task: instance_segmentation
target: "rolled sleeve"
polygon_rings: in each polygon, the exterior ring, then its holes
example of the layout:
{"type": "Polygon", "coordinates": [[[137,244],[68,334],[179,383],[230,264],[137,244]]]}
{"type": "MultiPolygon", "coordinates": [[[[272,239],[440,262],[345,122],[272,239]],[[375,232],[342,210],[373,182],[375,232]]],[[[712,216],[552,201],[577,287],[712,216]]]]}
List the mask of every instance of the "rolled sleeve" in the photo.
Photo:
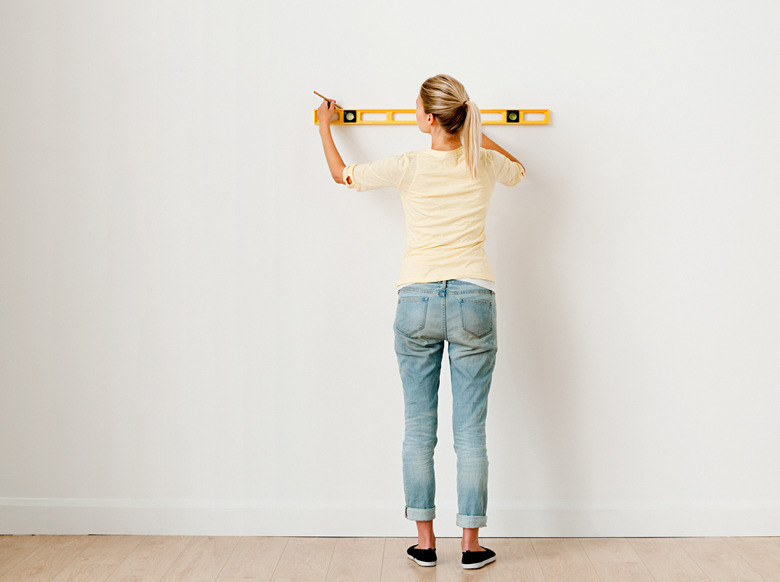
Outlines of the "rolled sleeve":
{"type": "Polygon", "coordinates": [[[408,156],[404,154],[399,156],[393,156],[370,162],[349,165],[344,168],[342,175],[345,185],[357,191],[363,191],[386,187],[397,187],[401,182],[409,164],[408,156]]]}
{"type": "Polygon", "coordinates": [[[521,163],[514,162],[499,152],[491,149],[494,165],[496,181],[506,186],[513,186],[520,182],[525,177],[525,171],[521,163]]]}
{"type": "Polygon", "coordinates": [[[357,164],[353,164],[345,167],[343,171],[342,177],[345,185],[350,188],[356,189],[356,184],[354,176],[354,172],[357,164]]]}

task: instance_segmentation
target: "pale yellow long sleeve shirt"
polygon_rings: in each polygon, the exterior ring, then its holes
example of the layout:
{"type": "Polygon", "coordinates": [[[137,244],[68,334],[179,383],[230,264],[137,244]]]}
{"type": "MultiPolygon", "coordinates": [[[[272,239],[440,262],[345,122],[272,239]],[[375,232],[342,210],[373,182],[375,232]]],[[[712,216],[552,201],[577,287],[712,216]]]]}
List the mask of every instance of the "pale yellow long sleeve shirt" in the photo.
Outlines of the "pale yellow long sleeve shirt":
{"type": "Polygon", "coordinates": [[[485,226],[489,203],[496,182],[509,186],[517,185],[524,176],[523,167],[497,151],[481,148],[477,181],[471,178],[462,146],[454,150],[444,151],[428,149],[385,158],[370,162],[346,166],[343,172],[344,182],[351,188],[361,191],[393,186],[399,190],[405,213],[407,237],[407,247],[402,262],[398,285],[468,278],[496,281],[485,251],[485,226]]]}

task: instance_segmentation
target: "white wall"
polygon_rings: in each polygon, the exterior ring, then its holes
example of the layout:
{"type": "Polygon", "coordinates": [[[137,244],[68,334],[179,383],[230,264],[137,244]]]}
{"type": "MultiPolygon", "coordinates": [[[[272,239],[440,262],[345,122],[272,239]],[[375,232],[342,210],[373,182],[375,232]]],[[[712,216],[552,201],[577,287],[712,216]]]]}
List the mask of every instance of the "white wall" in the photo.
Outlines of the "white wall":
{"type": "MultiPolygon", "coordinates": [[[[490,498],[486,536],[780,535],[780,357],[780,163],[780,3],[664,0],[645,4],[614,0],[537,2],[323,3],[149,1],[34,1],[0,3],[0,444],[0,533],[142,533],[304,535],[411,535],[415,527],[404,520],[401,469],[403,407],[392,337],[396,278],[404,245],[403,214],[395,190],[356,193],[331,182],[313,117],[316,90],[354,108],[412,108],[421,81],[443,71],[461,79],[480,108],[550,108],[550,126],[488,126],[484,132],[523,161],[529,174],[520,187],[496,187],[488,227],[488,251],[498,278],[499,354],[489,413],[490,498]]],[[[334,127],[335,139],[347,164],[428,147],[431,141],[413,126],[334,127]]],[[[437,459],[439,536],[457,535],[454,458],[445,372],[437,459]]]]}

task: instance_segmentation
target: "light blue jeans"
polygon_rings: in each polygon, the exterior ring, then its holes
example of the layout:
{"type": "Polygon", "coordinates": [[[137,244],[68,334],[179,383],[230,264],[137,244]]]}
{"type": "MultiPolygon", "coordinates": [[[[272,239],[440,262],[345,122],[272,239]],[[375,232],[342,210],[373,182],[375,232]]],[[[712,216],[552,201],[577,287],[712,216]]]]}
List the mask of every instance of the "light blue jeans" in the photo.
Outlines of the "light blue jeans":
{"type": "Polygon", "coordinates": [[[488,395],[497,352],[496,311],[495,294],[490,290],[464,281],[449,280],[433,283],[414,284],[399,290],[395,324],[395,346],[404,393],[405,413],[405,435],[403,445],[403,473],[407,520],[427,521],[435,518],[435,480],[433,458],[437,438],[439,381],[445,340],[447,342],[452,384],[454,449],[457,455],[457,480],[458,512],[455,523],[462,528],[477,528],[486,526],[488,464],[485,427],[488,395]]]}

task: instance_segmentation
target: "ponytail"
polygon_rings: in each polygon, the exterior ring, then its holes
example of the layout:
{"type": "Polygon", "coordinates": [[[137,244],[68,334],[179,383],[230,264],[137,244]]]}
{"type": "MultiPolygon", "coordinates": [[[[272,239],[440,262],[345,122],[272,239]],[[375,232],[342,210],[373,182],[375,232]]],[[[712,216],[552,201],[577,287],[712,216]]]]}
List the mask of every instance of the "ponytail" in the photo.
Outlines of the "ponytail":
{"type": "Polygon", "coordinates": [[[476,104],[470,101],[464,86],[460,82],[448,75],[437,75],[426,80],[421,86],[420,95],[425,113],[430,113],[434,115],[446,133],[459,136],[464,148],[465,158],[472,178],[476,180],[478,176],[478,171],[482,129],[480,110],[476,104]]]}
{"type": "Polygon", "coordinates": [[[476,104],[469,100],[465,104],[467,108],[465,120],[461,134],[464,147],[464,152],[471,176],[475,181],[478,177],[478,171],[482,129],[480,110],[476,104]]]}

